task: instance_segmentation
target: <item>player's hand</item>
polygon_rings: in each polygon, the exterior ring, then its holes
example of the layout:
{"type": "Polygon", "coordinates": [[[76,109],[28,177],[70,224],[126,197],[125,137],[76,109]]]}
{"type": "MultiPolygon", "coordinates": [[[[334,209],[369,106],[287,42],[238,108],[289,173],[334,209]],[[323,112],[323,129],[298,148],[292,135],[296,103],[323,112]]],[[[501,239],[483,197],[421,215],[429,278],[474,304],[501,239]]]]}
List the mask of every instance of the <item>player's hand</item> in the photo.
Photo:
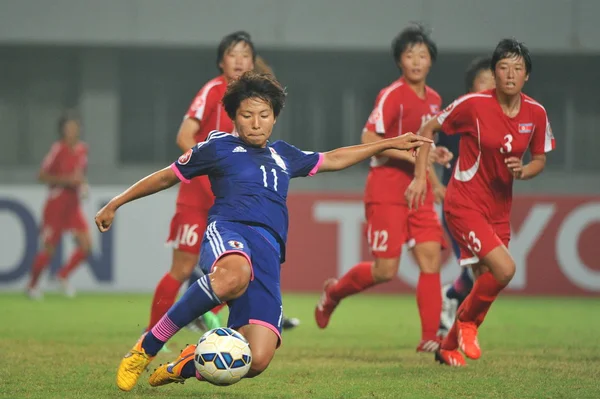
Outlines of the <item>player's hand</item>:
{"type": "Polygon", "coordinates": [[[440,204],[443,203],[445,197],[446,191],[446,187],[441,184],[440,184],[434,188],[433,189],[434,200],[436,204],[440,204]]]}
{"type": "Polygon", "coordinates": [[[393,148],[400,150],[406,150],[415,149],[421,146],[426,143],[433,143],[433,140],[411,133],[406,133],[397,137],[390,139],[392,143],[393,148]]]}
{"type": "Polygon", "coordinates": [[[405,198],[408,204],[409,210],[418,209],[419,205],[424,204],[426,195],[427,187],[426,180],[414,178],[405,192],[405,198]]]}
{"type": "Polygon", "coordinates": [[[85,182],[85,178],[83,173],[79,172],[76,172],[67,179],[67,184],[69,187],[76,188],[78,187],[85,182]]]}
{"type": "Polygon", "coordinates": [[[113,220],[115,216],[116,209],[112,206],[110,202],[105,206],[96,214],[95,218],[95,222],[100,232],[104,233],[109,230],[112,224],[113,220]]]}
{"type": "Polygon", "coordinates": [[[447,168],[450,168],[450,162],[453,158],[453,153],[449,151],[446,147],[442,146],[437,146],[434,150],[429,152],[429,159],[430,163],[437,163],[447,168]]]}
{"type": "Polygon", "coordinates": [[[523,174],[523,164],[521,159],[516,157],[509,157],[505,159],[505,163],[511,173],[515,179],[521,179],[523,174]]]}
{"type": "Polygon", "coordinates": [[[89,198],[90,189],[89,184],[88,185],[86,181],[79,186],[79,195],[80,199],[85,200],[88,198],[89,198]]]}

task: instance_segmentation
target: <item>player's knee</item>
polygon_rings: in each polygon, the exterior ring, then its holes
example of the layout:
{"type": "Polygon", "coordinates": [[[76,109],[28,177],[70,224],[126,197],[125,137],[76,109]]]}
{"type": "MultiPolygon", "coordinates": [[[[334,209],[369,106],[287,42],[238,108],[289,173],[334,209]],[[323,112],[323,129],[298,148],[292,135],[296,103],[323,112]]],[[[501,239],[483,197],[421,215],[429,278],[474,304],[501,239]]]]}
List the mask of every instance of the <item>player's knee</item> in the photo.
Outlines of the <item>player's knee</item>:
{"type": "Polygon", "coordinates": [[[236,298],[242,295],[247,288],[251,277],[251,267],[246,259],[238,255],[230,255],[219,260],[212,274],[211,280],[214,292],[223,301],[228,301],[236,298]]]}
{"type": "Polygon", "coordinates": [[[260,374],[266,370],[270,363],[272,359],[273,355],[268,351],[254,350],[253,348],[252,355],[252,362],[250,370],[248,374],[248,378],[254,377],[260,374]]]}
{"type": "Polygon", "coordinates": [[[377,259],[373,268],[373,277],[374,281],[378,283],[389,282],[397,275],[398,271],[399,260],[395,259],[377,259]]]}
{"type": "Polygon", "coordinates": [[[497,281],[503,285],[508,285],[512,279],[516,271],[516,267],[515,263],[511,259],[511,262],[508,262],[494,274],[497,281]]]}

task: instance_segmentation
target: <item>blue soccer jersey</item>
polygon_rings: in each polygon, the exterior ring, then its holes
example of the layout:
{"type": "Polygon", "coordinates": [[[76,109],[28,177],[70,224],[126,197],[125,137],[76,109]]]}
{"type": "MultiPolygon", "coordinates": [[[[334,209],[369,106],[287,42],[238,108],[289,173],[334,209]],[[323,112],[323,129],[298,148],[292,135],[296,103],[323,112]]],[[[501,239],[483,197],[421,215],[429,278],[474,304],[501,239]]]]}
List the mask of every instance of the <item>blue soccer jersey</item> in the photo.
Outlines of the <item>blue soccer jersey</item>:
{"type": "Polygon", "coordinates": [[[322,153],[304,152],[285,142],[281,141],[270,143],[264,148],[257,148],[248,145],[238,137],[224,132],[212,131],[206,141],[198,144],[172,164],[172,168],[184,184],[196,176],[208,175],[215,198],[215,202],[209,213],[208,223],[215,221],[229,221],[264,227],[271,232],[281,245],[281,262],[285,260],[285,246],[288,228],[288,213],[286,201],[291,178],[315,175],[322,161],[322,153]]]}

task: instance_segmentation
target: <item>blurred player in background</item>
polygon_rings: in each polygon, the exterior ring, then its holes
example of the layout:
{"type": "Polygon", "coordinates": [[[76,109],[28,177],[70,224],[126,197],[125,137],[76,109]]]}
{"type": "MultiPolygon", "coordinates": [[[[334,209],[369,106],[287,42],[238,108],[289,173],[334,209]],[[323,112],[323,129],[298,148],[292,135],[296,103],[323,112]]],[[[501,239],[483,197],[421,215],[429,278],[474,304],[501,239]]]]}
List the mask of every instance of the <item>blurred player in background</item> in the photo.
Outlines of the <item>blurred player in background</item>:
{"type": "MultiPolygon", "coordinates": [[[[451,327],[454,321],[457,309],[463,301],[470,291],[473,285],[473,273],[471,267],[464,267],[457,279],[451,284],[447,285],[442,288],[442,310],[438,335],[445,336],[451,327]]],[[[472,61],[466,71],[465,76],[465,89],[467,93],[474,93],[495,88],[495,83],[491,67],[491,58],[487,57],[479,57],[472,61]]],[[[447,187],[451,178],[458,156],[460,135],[448,135],[440,131],[438,134],[438,139],[437,144],[446,147],[454,156],[450,163],[451,168],[445,168],[443,172],[442,181],[443,185],[447,187]]],[[[448,231],[456,258],[460,260],[460,248],[458,243],[448,231]]],[[[446,229],[448,229],[445,217],[442,220],[446,229]]]]}
{"type": "MultiPolygon", "coordinates": [[[[479,328],[496,297],[510,282],[515,272],[515,262],[508,250],[511,232],[510,225],[510,213],[512,201],[512,187],[514,179],[525,180],[533,178],[543,171],[546,161],[546,154],[556,146],[545,108],[521,91],[532,70],[531,56],[527,47],[514,39],[502,39],[492,55],[491,67],[495,81],[495,89],[466,95],[456,100],[439,115],[424,126],[420,134],[431,139],[435,131],[443,130],[447,135],[461,134],[460,152],[446,196],[444,210],[450,232],[460,245],[460,266],[472,266],[477,278],[470,293],[459,308],[453,325],[435,356],[440,363],[460,367],[466,364],[460,349],[468,358],[477,359],[482,355],[477,336],[479,328]],[[522,157],[528,149],[531,154],[531,161],[523,166],[522,157]]],[[[420,207],[425,203],[427,189],[427,173],[429,146],[425,145],[418,154],[414,178],[405,194],[410,207],[420,207]]]]}
{"type": "MultiPolygon", "coordinates": [[[[441,202],[445,191],[432,168],[426,205],[410,212],[403,194],[413,177],[415,157],[404,151],[388,150],[373,158],[366,185],[365,202],[367,225],[367,238],[375,261],[359,263],[338,280],[330,279],[325,282],[322,297],[315,310],[316,322],[321,329],[326,327],[333,311],[343,298],[363,291],[372,286],[389,281],[397,275],[402,247],[406,242],[411,249],[421,271],[416,294],[422,329],[417,351],[430,352],[436,351],[440,343],[437,336],[441,309],[441,287],[440,278],[441,250],[445,243],[442,227],[434,207],[434,195],[441,202]]],[[[401,71],[402,76],[379,93],[373,110],[362,132],[362,143],[369,143],[397,136],[410,131],[418,131],[423,124],[440,111],[441,99],[437,92],[426,85],[426,78],[437,56],[437,47],[423,27],[418,24],[405,29],[393,40],[392,47],[394,61],[401,71]]],[[[439,162],[446,164],[451,158],[451,154],[444,148],[438,146],[437,153],[439,162]]]]}
{"type": "Polygon", "coordinates": [[[80,205],[80,198],[87,190],[85,176],[87,165],[88,150],[87,145],[80,140],[80,133],[81,125],[78,115],[70,109],[60,117],[58,124],[60,139],[52,145],[50,150],[43,160],[38,179],[49,187],[49,192],[44,209],[41,230],[41,239],[44,247],[35,257],[27,290],[28,296],[33,299],[40,299],[43,295],[38,285],[40,275],[49,263],[63,234],[71,232],[76,240],[77,246],[67,263],[57,272],[57,277],[65,294],[70,297],[75,296],[75,290],[68,282],[68,278],[81,262],[85,260],[90,252],[91,242],[88,226],[80,205]]]}
{"type": "MultiPolygon", "coordinates": [[[[323,153],[304,152],[283,141],[269,142],[273,127],[285,101],[285,90],[273,76],[247,72],[228,86],[223,102],[228,115],[235,121],[236,135],[213,131],[206,141],[189,150],[171,165],[141,180],[113,199],[96,215],[96,224],[102,233],[110,228],[117,209],[128,202],[166,189],[181,181],[185,183],[197,176],[209,173],[216,200],[209,214],[209,225],[203,238],[200,262],[205,275],[192,285],[160,321],[137,342],[121,361],[117,374],[117,385],[122,390],[129,392],[163,345],[183,327],[219,303],[227,302],[230,309],[228,326],[238,330],[248,341],[252,351],[252,363],[246,378],[258,376],[268,367],[281,341],[281,325],[283,309],[280,286],[280,269],[285,256],[289,220],[286,200],[291,179],[323,172],[345,169],[387,149],[408,150],[432,141],[413,134],[408,134],[367,144],[341,148],[323,153]]],[[[149,378],[150,385],[159,386],[195,377],[201,379],[194,365],[195,345],[188,345],[174,362],[159,367],[149,378]]]]}

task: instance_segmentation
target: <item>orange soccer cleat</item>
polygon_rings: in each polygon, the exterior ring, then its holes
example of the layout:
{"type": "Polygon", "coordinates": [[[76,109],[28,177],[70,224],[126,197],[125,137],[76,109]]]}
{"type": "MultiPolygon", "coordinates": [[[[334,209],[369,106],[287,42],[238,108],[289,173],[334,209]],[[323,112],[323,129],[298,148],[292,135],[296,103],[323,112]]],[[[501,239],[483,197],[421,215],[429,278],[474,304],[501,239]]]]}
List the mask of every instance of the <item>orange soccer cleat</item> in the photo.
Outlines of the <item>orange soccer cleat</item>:
{"type": "Polygon", "coordinates": [[[334,300],[329,296],[328,291],[331,286],[337,283],[337,279],[332,278],[325,281],[322,294],[320,299],[315,309],[315,319],[318,327],[322,329],[326,328],[329,322],[331,315],[337,306],[339,302],[334,300]]]}
{"type": "Polygon", "coordinates": [[[456,325],[458,332],[458,341],[460,350],[470,359],[476,359],[480,358],[481,354],[481,350],[478,342],[477,335],[477,325],[473,322],[462,322],[456,319],[456,325]]]}

